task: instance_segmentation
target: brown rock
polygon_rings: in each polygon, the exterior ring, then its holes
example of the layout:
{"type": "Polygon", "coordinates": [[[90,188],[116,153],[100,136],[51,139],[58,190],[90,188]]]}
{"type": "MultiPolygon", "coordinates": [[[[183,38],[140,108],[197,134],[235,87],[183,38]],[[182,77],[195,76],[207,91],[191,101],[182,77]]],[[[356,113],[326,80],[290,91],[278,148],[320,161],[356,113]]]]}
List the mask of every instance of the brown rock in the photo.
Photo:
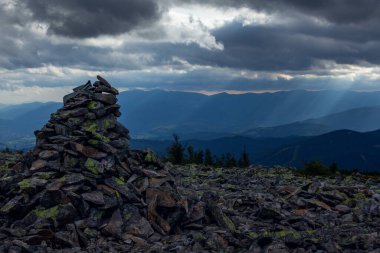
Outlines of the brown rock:
{"type": "Polygon", "coordinates": [[[53,191],[58,191],[63,186],[63,182],[60,180],[54,180],[52,183],[48,184],[46,188],[48,189],[46,190],[53,191]]]}
{"type": "Polygon", "coordinates": [[[147,239],[149,237],[154,233],[154,231],[149,222],[143,217],[142,216],[139,220],[135,221],[127,226],[125,230],[127,233],[140,237],[147,239]]]}
{"type": "Polygon", "coordinates": [[[162,194],[159,190],[153,189],[147,189],[146,194],[146,201],[148,204],[148,216],[147,214],[148,219],[152,225],[156,230],[162,234],[166,234],[170,232],[172,228],[171,227],[169,223],[162,217],[161,217],[157,211],[158,203],[163,204],[164,203],[172,207],[173,206],[175,205],[175,200],[173,204],[173,201],[170,196],[166,196],[165,197],[166,193],[162,194]],[[161,203],[160,202],[164,199],[166,199],[161,203]]]}
{"type": "Polygon", "coordinates": [[[103,193],[98,191],[93,191],[95,192],[84,193],[80,195],[84,198],[83,199],[96,205],[104,205],[105,203],[103,193]]]}
{"type": "Polygon", "coordinates": [[[117,209],[112,215],[110,219],[103,229],[102,231],[104,234],[113,236],[117,238],[121,237],[122,229],[123,222],[121,214],[119,209],[117,209]]]}
{"type": "Polygon", "coordinates": [[[37,160],[35,161],[34,161],[30,169],[32,171],[37,171],[43,168],[47,165],[47,162],[44,160],[37,160]]]}
{"type": "Polygon", "coordinates": [[[172,194],[168,191],[164,191],[159,189],[153,188],[148,188],[146,191],[146,196],[147,200],[152,199],[157,199],[157,206],[164,207],[173,207],[177,206],[177,202],[172,194]]]}
{"type": "Polygon", "coordinates": [[[107,154],[99,151],[96,149],[91,147],[85,146],[79,143],[71,143],[72,148],[76,151],[82,154],[86,157],[92,158],[95,159],[101,159],[107,157],[107,154]]]}
{"type": "Polygon", "coordinates": [[[220,226],[230,231],[231,232],[235,232],[236,230],[234,223],[230,220],[228,216],[226,216],[222,210],[213,200],[209,199],[207,203],[207,206],[213,218],[217,223],[220,226]]]}
{"type": "Polygon", "coordinates": [[[309,200],[308,199],[308,203],[312,204],[312,205],[320,207],[327,210],[331,211],[331,207],[325,203],[321,201],[313,199],[309,200]]]}

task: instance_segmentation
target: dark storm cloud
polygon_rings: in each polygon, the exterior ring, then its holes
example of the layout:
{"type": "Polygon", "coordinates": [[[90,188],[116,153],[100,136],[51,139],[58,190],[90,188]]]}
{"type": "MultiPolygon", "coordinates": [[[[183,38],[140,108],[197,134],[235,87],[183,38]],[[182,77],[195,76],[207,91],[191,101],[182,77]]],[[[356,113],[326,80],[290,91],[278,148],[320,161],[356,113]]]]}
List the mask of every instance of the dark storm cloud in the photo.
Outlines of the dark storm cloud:
{"type": "Polygon", "coordinates": [[[290,70],[306,70],[311,68],[316,64],[321,61],[327,60],[343,64],[359,64],[364,61],[374,64],[380,64],[380,55],[377,49],[380,45],[380,40],[375,40],[375,36],[370,36],[364,31],[358,31],[358,35],[351,35],[348,33],[343,33],[341,29],[347,29],[332,26],[322,28],[317,25],[309,24],[305,21],[304,25],[294,26],[243,26],[237,23],[232,23],[212,32],[216,39],[224,44],[224,50],[221,52],[215,52],[212,54],[222,54],[224,57],[217,56],[212,58],[218,65],[228,67],[245,68],[255,70],[271,70],[275,71],[290,70]],[[356,37],[362,35],[362,37],[356,37]]]}
{"type": "Polygon", "coordinates": [[[224,51],[193,50],[191,55],[186,51],[174,52],[172,54],[181,55],[191,63],[240,69],[275,71],[307,71],[319,66],[324,61],[329,61],[341,64],[354,64],[359,65],[380,64],[380,53],[378,49],[380,45],[380,0],[320,0],[316,1],[296,0],[201,0],[182,0],[175,3],[195,3],[217,7],[246,7],[273,15],[275,22],[261,25],[255,24],[243,26],[238,22],[231,23],[212,31],[217,41],[224,45],[224,51]]]}
{"type": "MultiPolygon", "coordinates": [[[[24,71],[29,75],[23,68],[36,68],[48,66],[65,67],[73,69],[103,71],[111,73],[121,73],[117,83],[146,87],[157,88],[196,90],[205,89],[214,90],[233,89],[237,90],[286,89],[326,89],[342,82],[350,83],[350,80],[336,78],[333,63],[350,64],[358,66],[371,66],[380,64],[380,16],[379,9],[380,1],[321,0],[317,1],[275,0],[258,1],[226,0],[192,1],[203,5],[226,6],[236,8],[243,6],[271,14],[273,18],[268,23],[243,25],[239,19],[210,31],[205,28],[204,34],[210,33],[223,46],[223,50],[204,48],[200,46],[204,37],[196,37],[186,40],[187,33],[192,30],[169,27],[161,17],[170,6],[154,0],[108,0],[69,0],[65,1],[51,0],[15,0],[20,5],[11,11],[2,7],[0,0],[0,67],[12,71],[24,71]],[[95,40],[81,40],[102,35],[117,35],[134,30],[129,36],[119,36],[121,46],[97,45],[95,40]],[[30,28],[29,24],[44,23],[48,25],[48,34],[30,28]],[[239,71],[260,72],[258,77],[239,77],[239,71]],[[178,34],[184,34],[184,40],[169,37],[174,33],[172,29],[178,29],[178,34]],[[279,74],[289,75],[294,78],[287,79],[275,78],[279,74]],[[310,75],[314,78],[306,78],[302,75],[310,75]],[[67,38],[57,37],[51,35],[60,35],[67,38]]],[[[366,90],[376,86],[377,78],[360,81],[360,87],[366,90]]],[[[42,82],[37,78],[24,85],[59,86],[60,82],[42,82]]],[[[174,0],[167,0],[174,4],[180,4],[174,0]]],[[[191,2],[183,0],[181,4],[191,2]]]]}
{"type": "MultiPolygon", "coordinates": [[[[380,22],[370,22],[378,10],[379,1],[364,0],[359,2],[346,0],[344,4],[339,0],[302,1],[292,0],[245,1],[239,0],[198,1],[203,4],[218,4],[222,6],[248,6],[259,10],[276,13],[276,19],[289,18],[289,12],[298,12],[284,23],[278,22],[266,24],[244,26],[237,22],[229,23],[211,32],[218,42],[223,43],[224,50],[210,50],[202,48],[194,43],[159,43],[154,40],[144,43],[125,42],[123,47],[115,49],[86,46],[71,42],[58,44],[27,32],[20,33],[14,28],[14,24],[24,24],[31,20],[43,21],[49,24],[48,32],[73,37],[91,37],[103,34],[114,34],[121,33],[159,19],[161,11],[167,7],[157,6],[157,1],[149,0],[84,0],[80,1],[72,0],[63,1],[55,0],[26,0],[18,9],[24,5],[28,9],[10,14],[3,10],[0,16],[2,37],[0,41],[0,66],[9,69],[47,65],[82,67],[89,69],[108,68],[121,69],[135,69],[170,64],[175,66],[181,64],[172,61],[173,57],[177,57],[190,63],[199,65],[261,71],[306,71],[312,69],[322,61],[326,60],[338,63],[359,64],[366,62],[373,64],[380,64],[380,22]],[[337,18],[337,22],[344,21],[343,17],[355,10],[361,13],[360,18],[352,16],[352,21],[367,22],[366,25],[353,23],[321,24],[304,13],[329,18],[337,18]],[[134,53],[151,54],[151,61],[129,61],[126,55],[134,53]],[[15,40],[22,41],[23,46],[18,45],[15,40]],[[117,59],[115,55],[122,56],[117,59]]],[[[165,33],[165,27],[158,22],[154,29],[136,29],[136,34],[145,33],[144,37],[154,36],[155,32],[161,34],[165,33]]]]}
{"type": "Polygon", "coordinates": [[[256,25],[244,26],[237,22],[231,23],[212,31],[212,35],[224,46],[224,50],[210,50],[199,47],[196,43],[189,44],[159,43],[135,44],[127,43],[122,51],[129,50],[133,52],[146,52],[154,55],[155,64],[169,63],[174,56],[195,65],[221,67],[246,70],[275,72],[292,71],[310,71],[316,68],[322,68],[323,62],[327,61],[342,64],[366,65],[373,64],[380,64],[380,42],[377,34],[373,35],[368,31],[357,29],[351,30],[347,27],[339,27],[333,26],[323,27],[304,19],[301,25],[256,25]],[[349,32],[355,30],[355,35],[349,32]]]}
{"type": "Polygon", "coordinates": [[[378,19],[380,12],[380,1],[376,0],[263,0],[186,0],[174,0],[177,4],[184,3],[194,3],[205,4],[222,7],[224,6],[231,7],[247,7],[255,9],[259,11],[263,11],[271,13],[278,12],[284,13],[293,11],[302,13],[324,19],[334,23],[358,23],[368,21],[374,19],[378,19]]]}
{"type": "Polygon", "coordinates": [[[31,12],[34,20],[46,23],[49,25],[48,32],[69,37],[81,38],[94,37],[101,35],[114,35],[124,33],[143,25],[146,25],[158,20],[161,16],[161,12],[155,0],[26,0],[25,5],[31,12]]]}
{"type": "MultiPolygon", "coordinates": [[[[100,1],[96,0],[66,1],[46,0],[6,1],[0,0],[0,47],[0,68],[11,70],[25,68],[32,68],[50,65],[79,68],[94,69],[124,68],[129,69],[141,68],[140,62],[132,61],[121,62],[109,55],[116,52],[111,48],[88,46],[84,45],[77,40],[68,40],[60,39],[59,43],[53,42],[51,36],[45,36],[42,28],[39,35],[37,25],[41,21],[48,24],[48,33],[53,34],[65,35],[69,37],[93,37],[98,35],[122,33],[160,19],[161,11],[154,0],[118,0],[100,1]],[[106,56],[109,60],[105,61],[106,56]]],[[[122,56],[131,52],[119,52],[122,56]]]]}
{"type": "Polygon", "coordinates": [[[54,66],[93,70],[124,69],[140,69],[144,63],[143,61],[131,61],[128,54],[136,53],[126,49],[123,53],[108,47],[100,47],[85,45],[79,42],[81,40],[68,40],[59,38],[59,43],[53,42],[51,37],[44,35],[42,31],[37,32],[38,28],[32,25],[33,18],[27,9],[23,8],[25,3],[15,2],[11,6],[0,0],[0,35],[0,65],[0,69],[15,70],[25,68],[35,68],[52,65],[54,66]],[[121,59],[113,56],[113,54],[121,55],[121,59]]]}
{"type": "MultiPolygon", "coordinates": [[[[278,0],[276,1],[268,1],[269,8],[272,10],[277,10],[276,5],[277,1],[282,7],[292,8],[303,13],[326,19],[331,22],[336,23],[359,23],[378,18],[380,7],[380,2],[376,0],[325,0],[312,1],[298,0],[278,0]]],[[[255,3],[251,4],[254,8],[255,3]]]]}

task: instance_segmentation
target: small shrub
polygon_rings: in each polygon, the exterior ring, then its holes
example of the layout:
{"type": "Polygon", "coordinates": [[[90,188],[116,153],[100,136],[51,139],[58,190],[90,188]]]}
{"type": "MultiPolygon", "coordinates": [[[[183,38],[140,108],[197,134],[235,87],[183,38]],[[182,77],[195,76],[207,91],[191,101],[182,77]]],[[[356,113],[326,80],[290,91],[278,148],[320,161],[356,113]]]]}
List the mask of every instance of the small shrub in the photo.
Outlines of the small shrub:
{"type": "Polygon", "coordinates": [[[330,172],[328,168],[324,167],[322,161],[309,161],[311,162],[306,162],[304,167],[303,172],[307,175],[330,175],[330,172]]]}
{"type": "Polygon", "coordinates": [[[334,162],[330,164],[329,168],[329,172],[332,174],[336,174],[338,171],[339,170],[337,164],[334,162]]]}

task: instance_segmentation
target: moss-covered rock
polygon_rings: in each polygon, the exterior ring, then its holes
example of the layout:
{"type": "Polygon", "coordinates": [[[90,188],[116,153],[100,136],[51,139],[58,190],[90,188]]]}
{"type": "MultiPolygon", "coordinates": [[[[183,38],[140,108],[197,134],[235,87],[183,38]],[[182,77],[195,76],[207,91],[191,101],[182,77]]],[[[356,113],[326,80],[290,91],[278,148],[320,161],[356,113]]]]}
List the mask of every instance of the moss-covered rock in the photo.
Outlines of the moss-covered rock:
{"type": "Polygon", "coordinates": [[[122,186],[125,184],[124,178],[122,177],[120,177],[116,178],[115,176],[114,180],[117,185],[122,186]]]}
{"type": "Polygon", "coordinates": [[[22,180],[22,181],[18,183],[18,185],[20,188],[22,190],[30,188],[35,188],[35,187],[34,183],[33,185],[31,179],[26,179],[22,180]]]}
{"type": "Polygon", "coordinates": [[[93,158],[88,158],[85,163],[85,165],[84,165],[86,169],[95,175],[97,175],[103,172],[102,169],[101,163],[96,160],[92,159],[93,158]]]}
{"type": "Polygon", "coordinates": [[[56,219],[58,214],[58,206],[57,206],[47,209],[40,208],[35,210],[35,215],[36,213],[37,217],[44,219],[56,219]]]}
{"type": "Polygon", "coordinates": [[[145,152],[146,150],[146,154],[144,160],[144,161],[148,163],[154,163],[158,161],[158,159],[155,154],[153,150],[151,149],[146,149],[145,152]]]}
{"type": "Polygon", "coordinates": [[[298,232],[291,230],[280,230],[282,231],[278,231],[274,233],[276,237],[282,238],[285,237],[289,236],[295,239],[300,239],[301,237],[301,236],[298,232]]]}

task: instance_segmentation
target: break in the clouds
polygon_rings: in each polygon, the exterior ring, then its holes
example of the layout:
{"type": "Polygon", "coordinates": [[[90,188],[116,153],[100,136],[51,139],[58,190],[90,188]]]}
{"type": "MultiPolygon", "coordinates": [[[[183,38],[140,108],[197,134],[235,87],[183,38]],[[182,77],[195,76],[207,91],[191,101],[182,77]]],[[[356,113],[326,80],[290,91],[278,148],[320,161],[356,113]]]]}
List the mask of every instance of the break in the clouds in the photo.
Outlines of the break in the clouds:
{"type": "Polygon", "coordinates": [[[161,1],[145,0],[85,0],[81,1],[67,0],[0,0],[0,72],[2,79],[0,97],[6,103],[34,100],[46,100],[59,98],[50,94],[62,94],[72,87],[101,73],[120,87],[134,88],[206,91],[267,91],[301,89],[335,89],[380,90],[380,2],[376,0],[326,0],[314,1],[292,0],[248,0],[165,0],[161,1]]]}

